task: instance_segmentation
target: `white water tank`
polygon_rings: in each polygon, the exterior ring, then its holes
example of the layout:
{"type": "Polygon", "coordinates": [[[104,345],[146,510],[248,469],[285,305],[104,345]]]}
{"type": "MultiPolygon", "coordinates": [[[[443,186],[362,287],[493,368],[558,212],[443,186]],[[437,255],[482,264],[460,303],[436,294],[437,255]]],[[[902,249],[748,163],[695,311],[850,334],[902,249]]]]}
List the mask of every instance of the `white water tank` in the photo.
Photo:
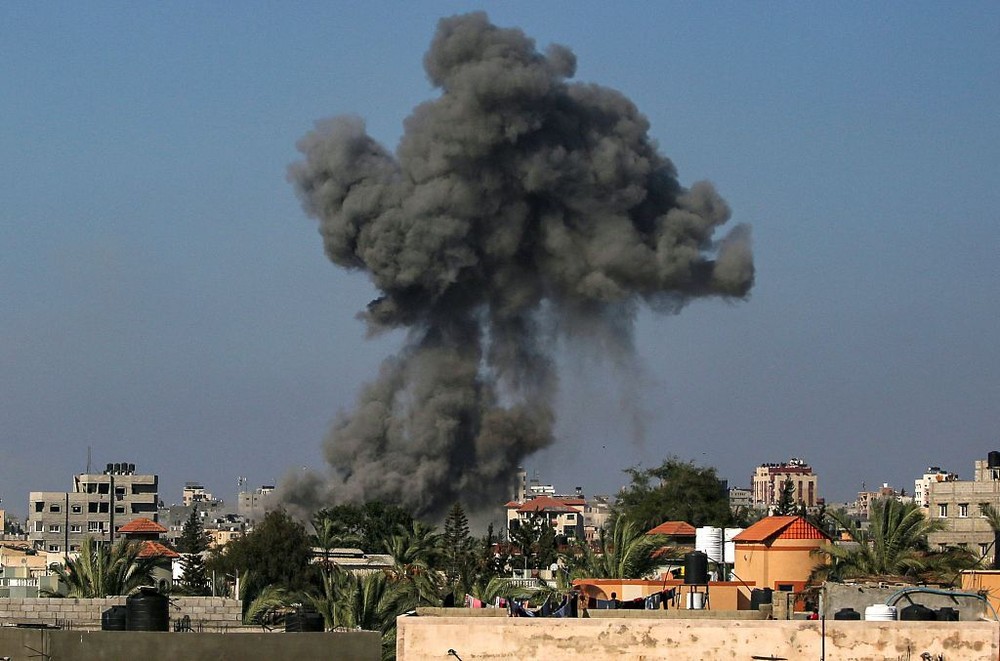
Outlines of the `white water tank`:
{"type": "Polygon", "coordinates": [[[708,560],[712,562],[719,563],[723,562],[723,532],[722,528],[706,526],[696,529],[695,549],[704,553],[708,556],[708,560]]]}
{"type": "Polygon", "coordinates": [[[865,621],[896,621],[896,607],[883,604],[875,604],[865,608],[864,617],[865,621]]]}
{"type": "Polygon", "coordinates": [[[744,528],[724,528],[724,562],[727,564],[735,564],[735,542],[732,541],[735,536],[743,532],[744,528]]]}
{"type": "Polygon", "coordinates": [[[705,607],[705,593],[701,592],[691,592],[687,594],[686,605],[688,610],[703,610],[705,607]]]}

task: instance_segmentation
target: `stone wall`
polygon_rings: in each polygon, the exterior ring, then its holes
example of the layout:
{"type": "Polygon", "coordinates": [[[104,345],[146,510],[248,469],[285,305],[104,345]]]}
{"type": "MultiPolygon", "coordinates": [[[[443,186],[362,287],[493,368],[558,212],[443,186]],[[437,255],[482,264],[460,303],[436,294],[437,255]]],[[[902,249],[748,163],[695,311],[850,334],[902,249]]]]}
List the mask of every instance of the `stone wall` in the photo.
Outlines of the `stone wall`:
{"type": "MultiPolygon", "coordinates": [[[[16,598],[0,599],[0,625],[18,624],[53,625],[75,629],[100,629],[102,612],[113,606],[126,604],[126,596],[96,599],[60,598],[16,598]]],[[[194,629],[217,631],[240,626],[242,618],[242,605],[240,601],[218,597],[199,597],[184,596],[170,598],[170,617],[172,621],[188,616],[194,629]]]]}
{"type": "Polygon", "coordinates": [[[669,659],[673,661],[703,661],[707,659],[740,659],[757,658],[820,659],[860,661],[897,661],[901,659],[920,659],[922,654],[951,661],[996,661],[1000,647],[1000,625],[996,622],[893,622],[829,621],[823,622],[791,620],[747,621],[609,618],[605,619],[401,617],[397,621],[397,652],[399,661],[446,658],[450,649],[464,661],[479,659],[553,659],[586,658],[591,661],[624,659],[669,659]]]}

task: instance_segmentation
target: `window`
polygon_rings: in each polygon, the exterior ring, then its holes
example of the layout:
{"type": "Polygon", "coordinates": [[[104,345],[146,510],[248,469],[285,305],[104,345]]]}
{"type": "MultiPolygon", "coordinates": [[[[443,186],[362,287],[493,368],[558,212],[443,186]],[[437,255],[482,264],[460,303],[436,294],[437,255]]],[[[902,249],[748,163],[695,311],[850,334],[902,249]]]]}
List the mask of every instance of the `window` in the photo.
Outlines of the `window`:
{"type": "Polygon", "coordinates": [[[88,522],[88,532],[103,532],[103,522],[97,521],[88,522]]]}
{"type": "Polygon", "coordinates": [[[48,527],[48,532],[52,533],[56,533],[61,532],[61,528],[60,524],[50,524],[48,527]]]}
{"type": "Polygon", "coordinates": [[[945,519],[948,515],[948,506],[945,502],[938,505],[938,516],[945,519]]]}
{"type": "Polygon", "coordinates": [[[75,545],[70,545],[70,551],[73,552],[78,552],[80,549],[80,545],[77,545],[73,544],[75,545]]]}
{"type": "Polygon", "coordinates": [[[88,512],[93,513],[97,513],[98,511],[98,503],[96,502],[89,502],[88,505],[88,512]]]}
{"type": "Polygon", "coordinates": [[[61,508],[59,504],[54,503],[49,506],[49,511],[52,512],[57,513],[61,511],[61,508]]]}
{"type": "Polygon", "coordinates": [[[70,532],[73,533],[82,533],[82,526],[79,524],[71,524],[70,527],[70,532]]]}
{"type": "Polygon", "coordinates": [[[34,528],[35,532],[43,532],[44,530],[44,526],[43,522],[39,521],[35,521],[34,524],[34,528]]]}
{"type": "Polygon", "coordinates": [[[48,547],[48,551],[51,552],[59,552],[60,550],[60,546],[56,544],[50,544],[48,547]]]}
{"type": "Polygon", "coordinates": [[[75,504],[71,506],[71,512],[74,514],[78,514],[82,512],[82,506],[78,504],[75,504]]]}
{"type": "Polygon", "coordinates": [[[125,507],[123,506],[116,506],[115,509],[115,513],[118,514],[124,514],[125,512],[125,507]]]}
{"type": "Polygon", "coordinates": [[[34,503],[35,508],[35,512],[43,512],[44,510],[44,502],[40,501],[34,503]]]}
{"type": "Polygon", "coordinates": [[[990,547],[990,544],[984,543],[979,543],[979,553],[980,557],[984,558],[986,557],[990,547]]]}
{"type": "Polygon", "coordinates": [[[962,518],[968,517],[968,503],[960,503],[958,506],[958,516],[962,518]]]}

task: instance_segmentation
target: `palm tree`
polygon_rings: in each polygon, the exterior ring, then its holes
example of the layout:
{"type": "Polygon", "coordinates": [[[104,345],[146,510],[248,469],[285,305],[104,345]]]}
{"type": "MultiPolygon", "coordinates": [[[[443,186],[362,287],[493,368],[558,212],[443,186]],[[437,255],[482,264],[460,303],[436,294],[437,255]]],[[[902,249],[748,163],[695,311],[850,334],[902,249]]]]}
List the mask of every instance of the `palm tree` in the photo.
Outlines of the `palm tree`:
{"type": "Polygon", "coordinates": [[[1000,511],[990,503],[980,503],[980,512],[987,521],[993,533],[994,538],[993,543],[993,552],[994,554],[991,569],[996,570],[1000,570],[1000,511]]]}
{"type": "Polygon", "coordinates": [[[660,564],[658,559],[659,553],[665,546],[665,536],[646,534],[637,522],[625,516],[617,516],[612,524],[609,539],[607,531],[602,528],[597,552],[584,545],[582,561],[573,571],[574,576],[581,578],[641,578],[648,575],[660,564]]]}
{"type": "Polygon", "coordinates": [[[382,637],[382,658],[387,661],[395,658],[396,626],[396,617],[410,609],[410,601],[400,582],[383,572],[375,572],[363,576],[345,572],[340,594],[335,604],[335,616],[340,626],[380,632],[382,637]]]}
{"type": "Polygon", "coordinates": [[[946,527],[943,521],[927,519],[915,503],[903,503],[893,498],[873,501],[870,510],[869,527],[863,530],[855,521],[850,520],[840,511],[830,515],[846,530],[852,544],[829,544],[816,551],[825,560],[813,569],[813,580],[841,580],[849,578],[888,576],[914,578],[935,578],[940,580],[947,575],[969,565],[969,554],[959,549],[951,549],[935,552],[930,551],[927,542],[928,534],[942,530],[946,527]]]}
{"type": "Polygon", "coordinates": [[[96,543],[93,537],[86,537],[77,558],[68,560],[65,566],[55,569],[60,581],[68,587],[67,597],[94,598],[128,594],[140,587],[153,584],[152,570],[156,562],[155,558],[139,557],[142,547],[140,543],[123,539],[113,546],[96,543]]]}
{"type": "Polygon", "coordinates": [[[439,595],[442,578],[431,566],[440,536],[436,533],[434,528],[415,520],[410,527],[398,525],[396,534],[384,542],[386,550],[393,559],[394,565],[391,579],[410,597],[412,607],[419,605],[437,605],[440,601],[439,595]]]}

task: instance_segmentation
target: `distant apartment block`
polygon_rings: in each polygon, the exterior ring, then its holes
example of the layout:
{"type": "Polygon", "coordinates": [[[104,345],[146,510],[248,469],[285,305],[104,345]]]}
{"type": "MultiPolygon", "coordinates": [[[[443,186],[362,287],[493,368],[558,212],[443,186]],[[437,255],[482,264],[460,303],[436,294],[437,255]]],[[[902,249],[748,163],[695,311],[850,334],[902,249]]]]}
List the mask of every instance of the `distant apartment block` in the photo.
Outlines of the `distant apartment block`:
{"type": "Polygon", "coordinates": [[[568,537],[568,539],[583,540],[585,536],[584,529],[586,500],[582,498],[572,497],[554,497],[546,495],[541,495],[529,499],[522,503],[514,501],[506,503],[508,539],[512,538],[511,533],[517,528],[523,525],[532,525],[538,521],[554,527],[556,535],[568,537]]]}
{"type": "Polygon", "coordinates": [[[930,492],[932,484],[955,481],[959,479],[959,475],[944,470],[937,466],[927,467],[927,470],[922,476],[914,481],[914,501],[921,507],[925,509],[929,507],[930,503],[930,492]]]}
{"type": "Polygon", "coordinates": [[[974,480],[946,480],[930,482],[928,516],[932,520],[943,520],[948,528],[944,531],[930,534],[927,539],[932,548],[951,546],[963,547],[990,561],[996,552],[992,547],[993,533],[987,521],[980,513],[980,505],[986,503],[1000,509],[1000,452],[990,451],[986,460],[975,460],[974,465],[974,480]]]}
{"type": "Polygon", "coordinates": [[[853,513],[857,516],[866,519],[870,516],[871,506],[875,501],[885,499],[893,499],[904,503],[913,502],[913,497],[905,495],[902,490],[896,490],[887,483],[883,483],[881,487],[873,491],[865,490],[858,492],[853,513]]]}
{"type": "Polygon", "coordinates": [[[208,492],[202,484],[194,482],[186,482],[182,492],[182,501],[185,506],[189,506],[199,504],[214,503],[218,502],[209,491],[208,492]]]}
{"type": "Polygon", "coordinates": [[[263,485],[254,491],[242,491],[238,494],[237,505],[237,513],[250,522],[257,522],[263,518],[267,510],[271,509],[276,504],[275,495],[275,485],[263,485]]]}
{"type": "Polygon", "coordinates": [[[770,508],[778,504],[783,486],[790,479],[794,489],[794,500],[796,504],[804,504],[810,508],[818,505],[821,501],[818,495],[818,477],[806,462],[797,458],[793,458],[783,463],[767,463],[759,465],[752,476],[752,505],[761,508],[770,508]]]}
{"type": "Polygon", "coordinates": [[[85,537],[92,536],[111,542],[118,528],[136,518],[156,518],[158,502],[158,476],[151,474],[137,474],[133,463],[109,463],[103,473],[85,473],[74,476],[73,490],[69,492],[29,492],[27,531],[28,538],[35,548],[51,553],[65,553],[78,551],[85,537]]]}
{"type": "Polygon", "coordinates": [[[732,487],[728,489],[729,504],[731,511],[744,510],[752,508],[753,498],[753,492],[750,488],[736,487],[732,487]]]}

